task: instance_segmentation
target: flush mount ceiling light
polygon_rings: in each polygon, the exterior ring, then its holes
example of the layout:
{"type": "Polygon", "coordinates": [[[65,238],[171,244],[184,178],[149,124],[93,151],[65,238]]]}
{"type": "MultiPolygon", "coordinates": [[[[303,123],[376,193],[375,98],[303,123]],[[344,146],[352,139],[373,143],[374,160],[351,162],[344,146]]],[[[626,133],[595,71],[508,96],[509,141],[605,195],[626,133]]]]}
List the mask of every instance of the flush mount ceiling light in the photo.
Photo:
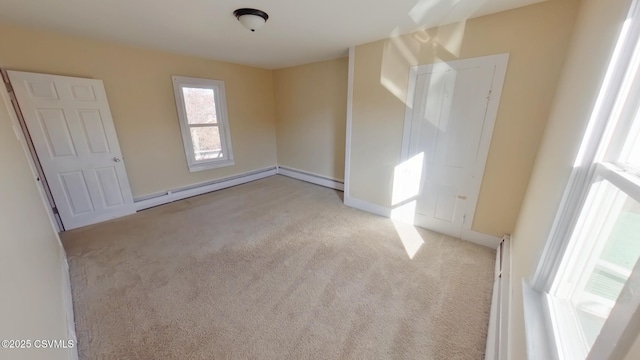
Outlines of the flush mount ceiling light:
{"type": "Polygon", "coordinates": [[[269,18],[268,14],[263,11],[255,9],[247,8],[242,8],[234,11],[234,14],[240,23],[245,27],[253,32],[263,26],[269,18]]]}

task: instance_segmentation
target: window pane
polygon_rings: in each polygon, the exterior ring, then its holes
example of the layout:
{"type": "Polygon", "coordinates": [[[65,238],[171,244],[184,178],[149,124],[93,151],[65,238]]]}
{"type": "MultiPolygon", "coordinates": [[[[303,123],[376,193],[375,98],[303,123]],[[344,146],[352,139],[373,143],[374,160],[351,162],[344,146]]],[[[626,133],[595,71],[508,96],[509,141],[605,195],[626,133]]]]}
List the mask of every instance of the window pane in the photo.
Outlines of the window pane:
{"type": "Polygon", "coordinates": [[[592,346],[637,261],[640,256],[640,204],[607,181],[602,181],[597,190],[600,194],[599,199],[591,209],[584,209],[593,216],[594,222],[600,230],[594,230],[591,223],[587,224],[587,231],[579,231],[586,236],[596,236],[595,245],[589,255],[589,260],[584,268],[572,271],[584,272],[577,284],[577,288],[570,299],[575,308],[587,342],[592,346]]]}
{"type": "Polygon", "coordinates": [[[209,126],[207,127],[196,127],[190,128],[194,152],[196,161],[223,158],[219,128],[216,126],[209,126]]]}
{"type": "Polygon", "coordinates": [[[210,89],[195,88],[183,87],[182,90],[186,109],[188,124],[212,124],[217,123],[216,109],[215,105],[214,90],[210,89]]]}

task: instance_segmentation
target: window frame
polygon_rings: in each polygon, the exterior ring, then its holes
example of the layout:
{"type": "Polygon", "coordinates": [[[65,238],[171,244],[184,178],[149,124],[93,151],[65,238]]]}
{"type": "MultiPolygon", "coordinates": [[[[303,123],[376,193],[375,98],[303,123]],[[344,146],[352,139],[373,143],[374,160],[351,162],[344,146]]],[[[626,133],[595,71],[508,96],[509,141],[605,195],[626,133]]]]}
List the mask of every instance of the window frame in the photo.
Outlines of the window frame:
{"type": "Polygon", "coordinates": [[[173,75],[172,79],[177,110],[185,153],[189,170],[190,172],[194,172],[234,165],[234,160],[226,101],[226,94],[224,81],[218,80],[179,76],[173,75]],[[190,88],[211,89],[214,93],[214,97],[216,113],[216,124],[189,124],[187,116],[185,101],[182,88],[190,88]],[[223,157],[212,159],[196,160],[196,156],[191,135],[191,128],[198,127],[218,127],[219,131],[221,147],[223,157]]]}
{"type": "Polygon", "coordinates": [[[629,327],[633,312],[640,314],[640,298],[637,281],[631,279],[640,276],[640,259],[635,265],[615,302],[587,292],[583,288],[593,269],[601,261],[600,256],[603,244],[599,242],[601,233],[610,233],[615,219],[620,212],[619,196],[623,194],[640,203],[640,178],[626,173],[615,164],[605,162],[593,164],[596,169],[589,187],[589,196],[584,207],[580,209],[585,217],[580,219],[574,230],[579,236],[575,239],[568,239],[570,243],[565,255],[571,261],[577,261],[578,264],[563,263],[556,274],[551,289],[544,292],[545,315],[552,331],[559,359],[608,359],[612,356],[617,340],[612,340],[611,334],[616,333],[622,334],[629,329],[637,334],[640,329],[633,330],[629,327]],[[576,306],[572,305],[572,297],[578,293],[606,306],[612,308],[599,334],[591,348],[583,335],[576,306]],[[624,299],[622,306],[628,309],[629,304],[636,304],[633,311],[624,313],[614,312],[620,303],[620,299],[624,299]],[[599,218],[593,216],[601,205],[610,210],[619,208],[599,218]],[[611,197],[611,190],[618,190],[616,197],[611,197]],[[576,246],[576,239],[581,241],[580,246],[576,246]],[[562,267],[575,270],[570,272],[562,267]],[[577,269],[583,269],[580,273],[577,269]]]}
{"type": "MultiPolygon", "coordinates": [[[[640,203],[640,177],[636,168],[618,161],[630,128],[640,111],[640,10],[639,0],[633,0],[614,51],[572,172],[547,242],[540,256],[535,270],[525,287],[525,317],[540,318],[547,330],[548,339],[530,339],[541,335],[531,335],[527,332],[528,342],[545,341],[555,359],[569,359],[578,354],[587,359],[619,358],[623,357],[640,330],[640,259],[636,264],[631,273],[592,347],[585,348],[574,307],[568,301],[552,295],[555,280],[565,276],[568,266],[563,261],[564,257],[574,258],[586,255],[591,249],[581,249],[571,240],[574,231],[582,231],[579,222],[586,205],[593,185],[604,180],[640,203]],[[541,307],[542,314],[530,314],[539,312],[541,307]],[[575,335],[571,335],[571,330],[576,331],[575,335]]],[[[588,262],[594,259],[582,259],[588,262]]]]}

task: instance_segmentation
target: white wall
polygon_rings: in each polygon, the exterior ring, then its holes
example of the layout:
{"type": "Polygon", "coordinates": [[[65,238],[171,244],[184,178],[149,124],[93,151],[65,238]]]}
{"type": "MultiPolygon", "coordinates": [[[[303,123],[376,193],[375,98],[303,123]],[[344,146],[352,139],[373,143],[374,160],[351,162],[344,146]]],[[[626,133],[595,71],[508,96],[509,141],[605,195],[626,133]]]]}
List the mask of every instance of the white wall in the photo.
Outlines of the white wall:
{"type": "MultiPolygon", "coordinates": [[[[15,133],[4,102],[0,97],[0,170],[0,273],[0,339],[49,340],[68,340],[68,335],[63,293],[63,266],[65,255],[57,234],[54,230],[39,192],[26,155],[15,133]]],[[[4,349],[0,346],[0,359],[25,360],[55,360],[70,359],[71,354],[69,350],[34,349],[32,344],[32,349],[4,349]]],[[[0,85],[0,91],[4,91],[4,85],[0,85]]]]}
{"type": "Polygon", "coordinates": [[[546,241],[577,154],[584,131],[588,121],[620,29],[628,11],[631,0],[612,1],[608,0],[583,0],[580,6],[574,31],[543,138],[529,184],[512,239],[512,266],[511,279],[512,299],[510,315],[510,359],[526,359],[525,331],[523,315],[521,282],[523,278],[528,279],[532,272],[539,255],[546,241]]]}

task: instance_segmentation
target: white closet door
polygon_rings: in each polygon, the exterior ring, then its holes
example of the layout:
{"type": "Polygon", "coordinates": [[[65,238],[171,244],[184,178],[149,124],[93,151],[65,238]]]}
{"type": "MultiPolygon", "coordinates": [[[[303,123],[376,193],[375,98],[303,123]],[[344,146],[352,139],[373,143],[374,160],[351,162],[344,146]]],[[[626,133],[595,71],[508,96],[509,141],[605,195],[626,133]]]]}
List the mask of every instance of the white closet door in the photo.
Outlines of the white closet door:
{"type": "Polygon", "coordinates": [[[484,58],[447,62],[416,68],[413,72],[413,107],[408,115],[410,130],[404,140],[408,152],[405,157],[409,159],[419,157],[421,161],[420,178],[420,191],[414,200],[415,212],[414,224],[460,238],[465,227],[469,232],[478,197],[497,109],[502,81],[506,67],[506,55],[484,58]]]}

